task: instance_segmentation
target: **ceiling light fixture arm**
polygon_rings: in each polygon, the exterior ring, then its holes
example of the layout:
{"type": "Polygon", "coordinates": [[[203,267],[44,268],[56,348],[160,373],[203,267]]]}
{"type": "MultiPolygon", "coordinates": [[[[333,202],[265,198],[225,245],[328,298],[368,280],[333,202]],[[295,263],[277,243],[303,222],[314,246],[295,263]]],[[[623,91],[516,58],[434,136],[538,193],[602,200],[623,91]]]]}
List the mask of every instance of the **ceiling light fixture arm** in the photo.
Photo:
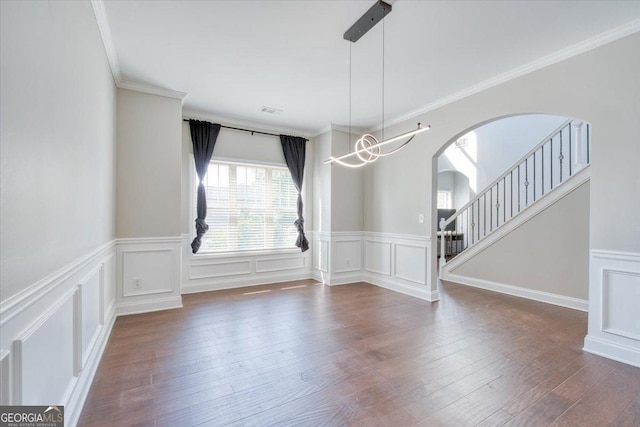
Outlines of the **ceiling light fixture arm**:
{"type": "Polygon", "coordinates": [[[331,157],[323,163],[327,164],[336,163],[345,166],[354,168],[363,166],[367,164],[375,162],[380,157],[385,157],[398,151],[405,146],[418,134],[430,129],[430,126],[423,127],[418,123],[417,128],[413,130],[396,136],[380,142],[372,135],[368,134],[363,135],[356,143],[354,151],[338,157],[331,157]],[[382,152],[379,148],[404,138],[410,138],[392,151],[382,152]],[[343,161],[355,156],[359,159],[359,163],[350,163],[343,161]]]}

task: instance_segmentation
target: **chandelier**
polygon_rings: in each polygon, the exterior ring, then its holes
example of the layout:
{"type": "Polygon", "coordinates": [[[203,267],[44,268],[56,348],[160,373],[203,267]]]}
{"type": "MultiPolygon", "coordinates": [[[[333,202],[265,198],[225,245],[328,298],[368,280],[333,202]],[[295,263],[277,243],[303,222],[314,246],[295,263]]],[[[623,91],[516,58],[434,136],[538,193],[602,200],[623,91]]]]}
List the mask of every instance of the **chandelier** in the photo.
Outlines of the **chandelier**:
{"type": "MultiPolygon", "coordinates": [[[[335,163],[346,167],[355,168],[361,167],[374,162],[380,158],[396,153],[413,140],[416,135],[429,129],[428,125],[423,128],[419,122],[416,129],[388,139],[384,139],[384,23],[383,18],[392,11],[392,6],[381,0],[379,0],[344,33],[344,39],[354,43],[379,22],[383,20],[382,51],[382,141],[378,141],[376,137],[370,134],[363,134],[356,142],[353,151],[337,157],[330,156],[324,163],[328,164],[335,163]],[[382,147],[400,140],[407,139],[399,145],[387,151],[383,151],[382,147]]],[[[349,138],[351,138],[351,73],[352,65],[350,44],[349,79],[349,138]]]]}

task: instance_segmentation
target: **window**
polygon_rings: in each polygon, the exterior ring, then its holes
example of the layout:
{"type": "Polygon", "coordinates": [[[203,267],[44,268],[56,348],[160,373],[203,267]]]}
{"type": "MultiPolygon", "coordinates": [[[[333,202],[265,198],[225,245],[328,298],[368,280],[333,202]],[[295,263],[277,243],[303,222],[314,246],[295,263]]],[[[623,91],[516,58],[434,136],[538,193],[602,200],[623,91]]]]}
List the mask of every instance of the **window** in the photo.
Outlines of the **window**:
{"type": "Polygon", "coordinates": [[[438,191],[437,194],[437,208],[440,209],[451,209],[452,207],[452,196],[450,191],[438,191]]]}
{"type": "MultiPolygon", "coordinates": [[[[200,252],[225,252],[295,248],[297,232],[293,224],[297,217],[297,193],[288,168],[217,161],[211,161],[204,181],[207,197],[207,216],[206,221],[210,228],[203,237],[200,252]]],[[[196,197],[194,195],[194,218],[195,214],[196,197]]]]}

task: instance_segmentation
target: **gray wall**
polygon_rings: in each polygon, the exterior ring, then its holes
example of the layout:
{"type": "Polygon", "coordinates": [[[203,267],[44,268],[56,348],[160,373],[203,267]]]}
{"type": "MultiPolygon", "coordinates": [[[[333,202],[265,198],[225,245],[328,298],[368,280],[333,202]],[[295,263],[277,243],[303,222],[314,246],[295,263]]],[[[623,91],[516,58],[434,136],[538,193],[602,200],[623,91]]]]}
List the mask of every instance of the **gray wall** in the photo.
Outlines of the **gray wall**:
{"type": "Polygon", "coordinates": [[[432,129],[419,135],[406,149],[367,168],[365,195],[365,230],[431,236],[435,227],[435,210],[431,210],[435,197],[432,193],[432,183],[437,173],[437,163],[434,159],[448,142],[480,124],[501,116],[539,112],[583,119],[592,124],[592,162],[590,216],[590,248],[635,252],[640,252],[640,197],[638,193],[640,173],[637,163],[640,156],[640,120],[640,78],[640,33],[627,37],[462,99],[392,127],[386,131],[389,136],[414,128],[416,122],[431,124],[432,129]],[[419,212],[432,213],[424,225],[419,223],[416,218],[419,212]],[[612,205],[616,210],[616,221],[610,221],[612,205]]]}
{"type": "MultiPolygon", "coordinates": [[[[323,167],[331,169],[331,232],[361,231],[363,227],[363,168],[350,168],[337,165],[326,165],[323,167]]],[[[331,137],[332,155],[339,156],[349,151],[349,147],[359,136],[352,136],[350,145],[349,133],[336,130],[331,130],[331,137]]],[[[325,159],[318,159],[323,162],[325,159]]]]}
{"type": "Polygon", "coordinates": [[[114,197],[115,87],[90,2],[55,2],[44,8],[41,2],[4,2],[0,3],[1,29],[0,41],[1,141],[0,164],[1,178],[0,209],[1,275],[0,296],[3,301],[88,253],[113,240],[115,203],[114,197]]]}
{"type": "Polygon", "coordinates": [[[118,238],[145,237],[176,237],[180,235],[181,201],[181,166],[182,146],[181,139],[182,105],[180,100],[122,89],[117,90],[117,222],[116,229],[118,238]]]}
{"type": "Polygon", "coordinates": [[[332,195],[331,180],[331,176],[332,166],[324,164],[324,161],[330,157],[331,153],[331,130],[319,135],[314,138],[313,177],[313,197],[314,201],[313,210],[313,230],[320,232],[331,232],[331,199],[332,195]]]}
{"type": "Polygon", "coordinates": [[[476,255],[463,264],[451,270],[452,274],[530,289],[586,300],[588,299],[589,221],[589,182],[583,184],[564,197],[476,255]]]}

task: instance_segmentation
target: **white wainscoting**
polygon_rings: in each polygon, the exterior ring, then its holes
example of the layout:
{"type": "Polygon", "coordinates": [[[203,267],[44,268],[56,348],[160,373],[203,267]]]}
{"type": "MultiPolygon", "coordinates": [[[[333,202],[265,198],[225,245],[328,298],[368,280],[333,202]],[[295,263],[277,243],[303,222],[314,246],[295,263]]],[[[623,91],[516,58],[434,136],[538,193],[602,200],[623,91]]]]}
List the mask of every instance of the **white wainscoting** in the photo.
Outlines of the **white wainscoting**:
{"type": "Polygon", "coordinates": [[[117,266],[117,285],[116,300],[118,315],[148,312],[182,307],[180,284],[181,264],[181,237],[168,237],[164,238],[136,238],[116,239],[118,261],[117,266]]]}
{"type": "MultiPolygon", "coordinates": [[[[280,251],[239,253],[229,254],[204,254],[192,255],[190,244],[190,235],[184,234],[182,238],[183,265],[182,272],[182,293],[193,293],[274,283],[307,279],[311,278],[312,249],[302,253],[299,249],[280,251]]],[[[309,239],[313,241],[312,233],[307,233],[309,239]]]]}
{"type": "Polygon", "coordinates": [[[326,243],[327,260],[325,265],[327,271],[322,274],[323,283],[330,285],[339,285],[363,281],[362,268],[363,253],[362,246],[363,232],[334,232],[328,234],[328,239],[326,243]]]}
{"type": "Polygon", "coordinates": [[[439,297],[437,290],[433,289],[430,282],[431,269],[430,256],[431,249],[430,241],[428,237],[382,233],[364,232],[364,257],[365,263],[363,279],[368,282],[392,290],[429,301],[438,301],[439,297]]]}
{"type": "Polygon", "coordinates": [[[331,238],[330,233],[312,232],[311,235],[311,249],[313,252],[313,273],[312,271],[313,278],[321,282],[325,283],[325,277],[329,274],[330,243],[331,238]]]}
{"type": "Polygon", "coordinates": [[[4,405],[65,405],[66,426],[75,426],[79,416],[115,319],[115,242],[109,242],[33,285],[16,295],[0,303],[0,403],[4,405]]]}
{"type": "Polygon", "coordinates": [[[596,354],[629,364],[640,367],[640,253],[631,253],[600,250],[591,250],[590,261],[589,311],[588,334],[585,339],[584,350],[596,354]]]}

